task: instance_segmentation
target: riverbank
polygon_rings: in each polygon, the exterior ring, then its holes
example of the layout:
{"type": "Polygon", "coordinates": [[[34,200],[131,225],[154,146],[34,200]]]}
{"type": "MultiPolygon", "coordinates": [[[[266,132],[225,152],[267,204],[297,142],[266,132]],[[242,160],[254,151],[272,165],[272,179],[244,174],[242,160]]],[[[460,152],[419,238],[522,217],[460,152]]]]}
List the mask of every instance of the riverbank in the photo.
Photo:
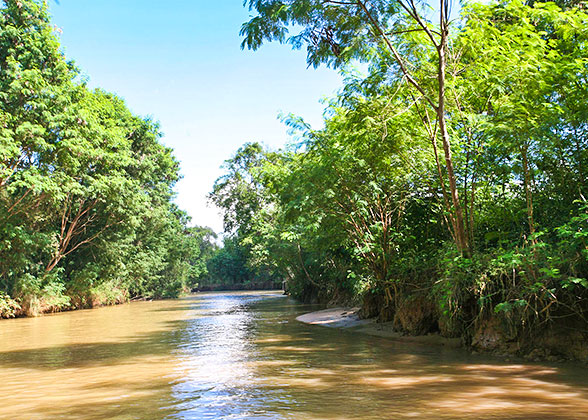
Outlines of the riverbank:
{"type": "Polygon", "coordinates": [[[354,307],[348,308],[340,307],[327,309],[313,312],[298,316],[296,320],[300,322],[312,325],[349,330],[358,333],[394,339],[400,341],[443,346],[451,348],[457,348],[462,347],[462,340],[458,338],[447,338],[435,333],[417,336],[411,336],[403,334],[395,330],[392,321],[386,322],[377,322],[375,318],[361,319],[358,314],[360,307],[354,307]]]}
{"type": "Polygon", "coordinates": [[[104,292],[98,292],[94,291],[83,294],[54,296],[56,295],[42,296],[28,295],[16,300],[5,294],[0,294],[0,320],[5,319],[31,317],[36,317],[48,314],[73,311],[87,309],[93,309],[108,306],[118,305],[130,302],[149,299],[140,297],[130,298],[127,290],[119,289],[111,289],[110,291],[104,292]]]}
{"type": "Polygon", "coordinates": [[[518,343],[509,341],[501,335],[498,326],[488,323],[480,329],[471,345],[464,345],[464,340],[460,338],[449,338],[435,332],[422,335],[409,335],[398,331],[393,321],[378,322],[377,318],[362,319],[359,314],[360,307],[337,307],[300,315],[295,319],[300,322],[312,325],[349,330],[357,333],[393,339],[399,341],[456,348],[463,347],[471,350],[473,354],[484,353],[508,360],[517,359],[536,362],[544,361],[553,362],[573,361],[588,364],[588,343],[581,332],[561,331],[557,330],[551,331],[546,330],[543,335],[537,337],[529,342],[527,346],[522,346],[518,343]]]}
{"type": "Polygon", "coordinates": [[[129,297],[128,292],[121,290],[113,290],[111,294],[97,294],[82,296],[68,296],[67,304],[62,306],[55,305],[53,302],[42,297],[28,297],[19,302],[11,298],[7,295],[0,294],[0,321],[8,319],[21,318],[29,318],[40,317],[44,315],[66,312],[72,312],[82,310],[96,309],[105,307],[122,305],[136,302],[155,301],[163,301],[176,300],[188,297],[192,295],[221,292],[274,292],[282,294],[283,290],[276,288],[260,288],[255,289],[247,288],[209,290],[209,289],[190,291],[185,292],[176,297],[159,298],[149,297],[129,297]]]}

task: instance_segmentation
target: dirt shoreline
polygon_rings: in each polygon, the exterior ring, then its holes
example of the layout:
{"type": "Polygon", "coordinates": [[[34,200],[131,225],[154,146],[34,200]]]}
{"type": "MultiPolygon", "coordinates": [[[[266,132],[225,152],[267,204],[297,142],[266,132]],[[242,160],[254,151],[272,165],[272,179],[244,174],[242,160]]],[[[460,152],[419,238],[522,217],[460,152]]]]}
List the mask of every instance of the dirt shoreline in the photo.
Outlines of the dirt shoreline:
{"type": "Polygon", "coordinates": [[[451,348],[458,348],[463,346],[460,338],[447,338],[443,337],[438,334],[431,334],[419,336],[408,336],[393,330],[392,322],[377,323],[374,318],[370,319],[360,319],[357,313],[360,309],[357,307],[348,308],[340,307],[339,307],[312,312],[298,316],[296,320],[303,323],[331,328],[337,328],[374,336],[388,338],[405,342],[410,342],[443,346],[451,348]]]}

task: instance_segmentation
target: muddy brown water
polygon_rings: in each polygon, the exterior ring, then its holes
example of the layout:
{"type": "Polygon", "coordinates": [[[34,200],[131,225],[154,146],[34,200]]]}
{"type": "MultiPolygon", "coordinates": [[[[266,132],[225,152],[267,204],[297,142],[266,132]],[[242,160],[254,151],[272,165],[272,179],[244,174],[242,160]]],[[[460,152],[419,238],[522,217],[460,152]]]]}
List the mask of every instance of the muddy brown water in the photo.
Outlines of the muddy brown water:
{"type": "Polygon", "coordinates": [[[581,366],[508,363],[441,347],[428,347],[299,323],[294,317],[317,308],[300,304],[275,292],[202,293],[174,301],[142,302],[112,307],[0,322],[0,419],[330,419],[588,419],[588,369],[581,366]]]}

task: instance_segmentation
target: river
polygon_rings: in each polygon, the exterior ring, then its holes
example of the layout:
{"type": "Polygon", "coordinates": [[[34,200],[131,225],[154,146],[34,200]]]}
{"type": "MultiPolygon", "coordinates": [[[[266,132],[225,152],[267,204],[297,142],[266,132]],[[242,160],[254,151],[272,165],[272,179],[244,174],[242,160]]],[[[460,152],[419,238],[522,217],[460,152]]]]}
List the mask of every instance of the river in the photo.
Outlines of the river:
{"type": "Polygon", "coordinates": [[[0,419],[141,419],[447,419],[588,419],[588,369],[579,366],[509,363],[457,350],[423,346],[300,323],[294,317],[317,307],[300,304],[275,292],[201,293],[177,300],[146,302],[0,322],[0,419]]]}

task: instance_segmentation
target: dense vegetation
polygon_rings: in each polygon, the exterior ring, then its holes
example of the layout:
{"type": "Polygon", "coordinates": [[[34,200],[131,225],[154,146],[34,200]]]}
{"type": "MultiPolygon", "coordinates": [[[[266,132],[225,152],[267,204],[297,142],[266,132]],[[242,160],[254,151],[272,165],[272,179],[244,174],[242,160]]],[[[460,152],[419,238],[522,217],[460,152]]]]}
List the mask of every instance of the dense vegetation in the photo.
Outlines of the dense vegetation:
{"type": "Polygon", "coordinates": [[[206,269],[201,253],[209,243],[206,229],[188,227],[188,216],[172,203],[174,183],[179,179],[178,164],[170,149],[160,143],[158,126],[153,121],[134,116],[118,96],[99,90],[90,91],[80,78],[76,67],[63,56],[57,36],[58,29],[50,24],[45,2],[31,0],[6,0],[0,8],[0,317],[84,307],[118,302],[140,297],[171,297],[193,286],[206,269]]]}
{"type": "Polygon", "coordinates": [[[411,0],[332,1],[312,0],[252,0],[247,3],[257,15],[242,26],[243,46],[255,49],[267,41],[280,41],[308,49],[308,65],[341,68],[348,74],[343,90],[327,107],[324,129],[314,130],[293,116],[288,121],[301,141],[283,151],[267,151],[257,144],[245,144],[227,164],[227,174],[216,182],[211,199],[225,211],[225,225],[236,255],[249,271],[287,279],[290,292],[299,298],[328,300],[347,299],[363,301],[364,314],[394,320],[397,329],[411,333],[436,331],[470,340],[491,323],[514,343],[556,324],[582,335],[588,328],[588,217],[585,186],[588,161],[588,20],[583,3],[545,3],[510,0],[487,4],[465,3],[454,20],[450,2],[443,0],[433,10],[411,0]],[[368,72],[360,77],[351,68],[357,62],[367,63],[368,72]]]}

